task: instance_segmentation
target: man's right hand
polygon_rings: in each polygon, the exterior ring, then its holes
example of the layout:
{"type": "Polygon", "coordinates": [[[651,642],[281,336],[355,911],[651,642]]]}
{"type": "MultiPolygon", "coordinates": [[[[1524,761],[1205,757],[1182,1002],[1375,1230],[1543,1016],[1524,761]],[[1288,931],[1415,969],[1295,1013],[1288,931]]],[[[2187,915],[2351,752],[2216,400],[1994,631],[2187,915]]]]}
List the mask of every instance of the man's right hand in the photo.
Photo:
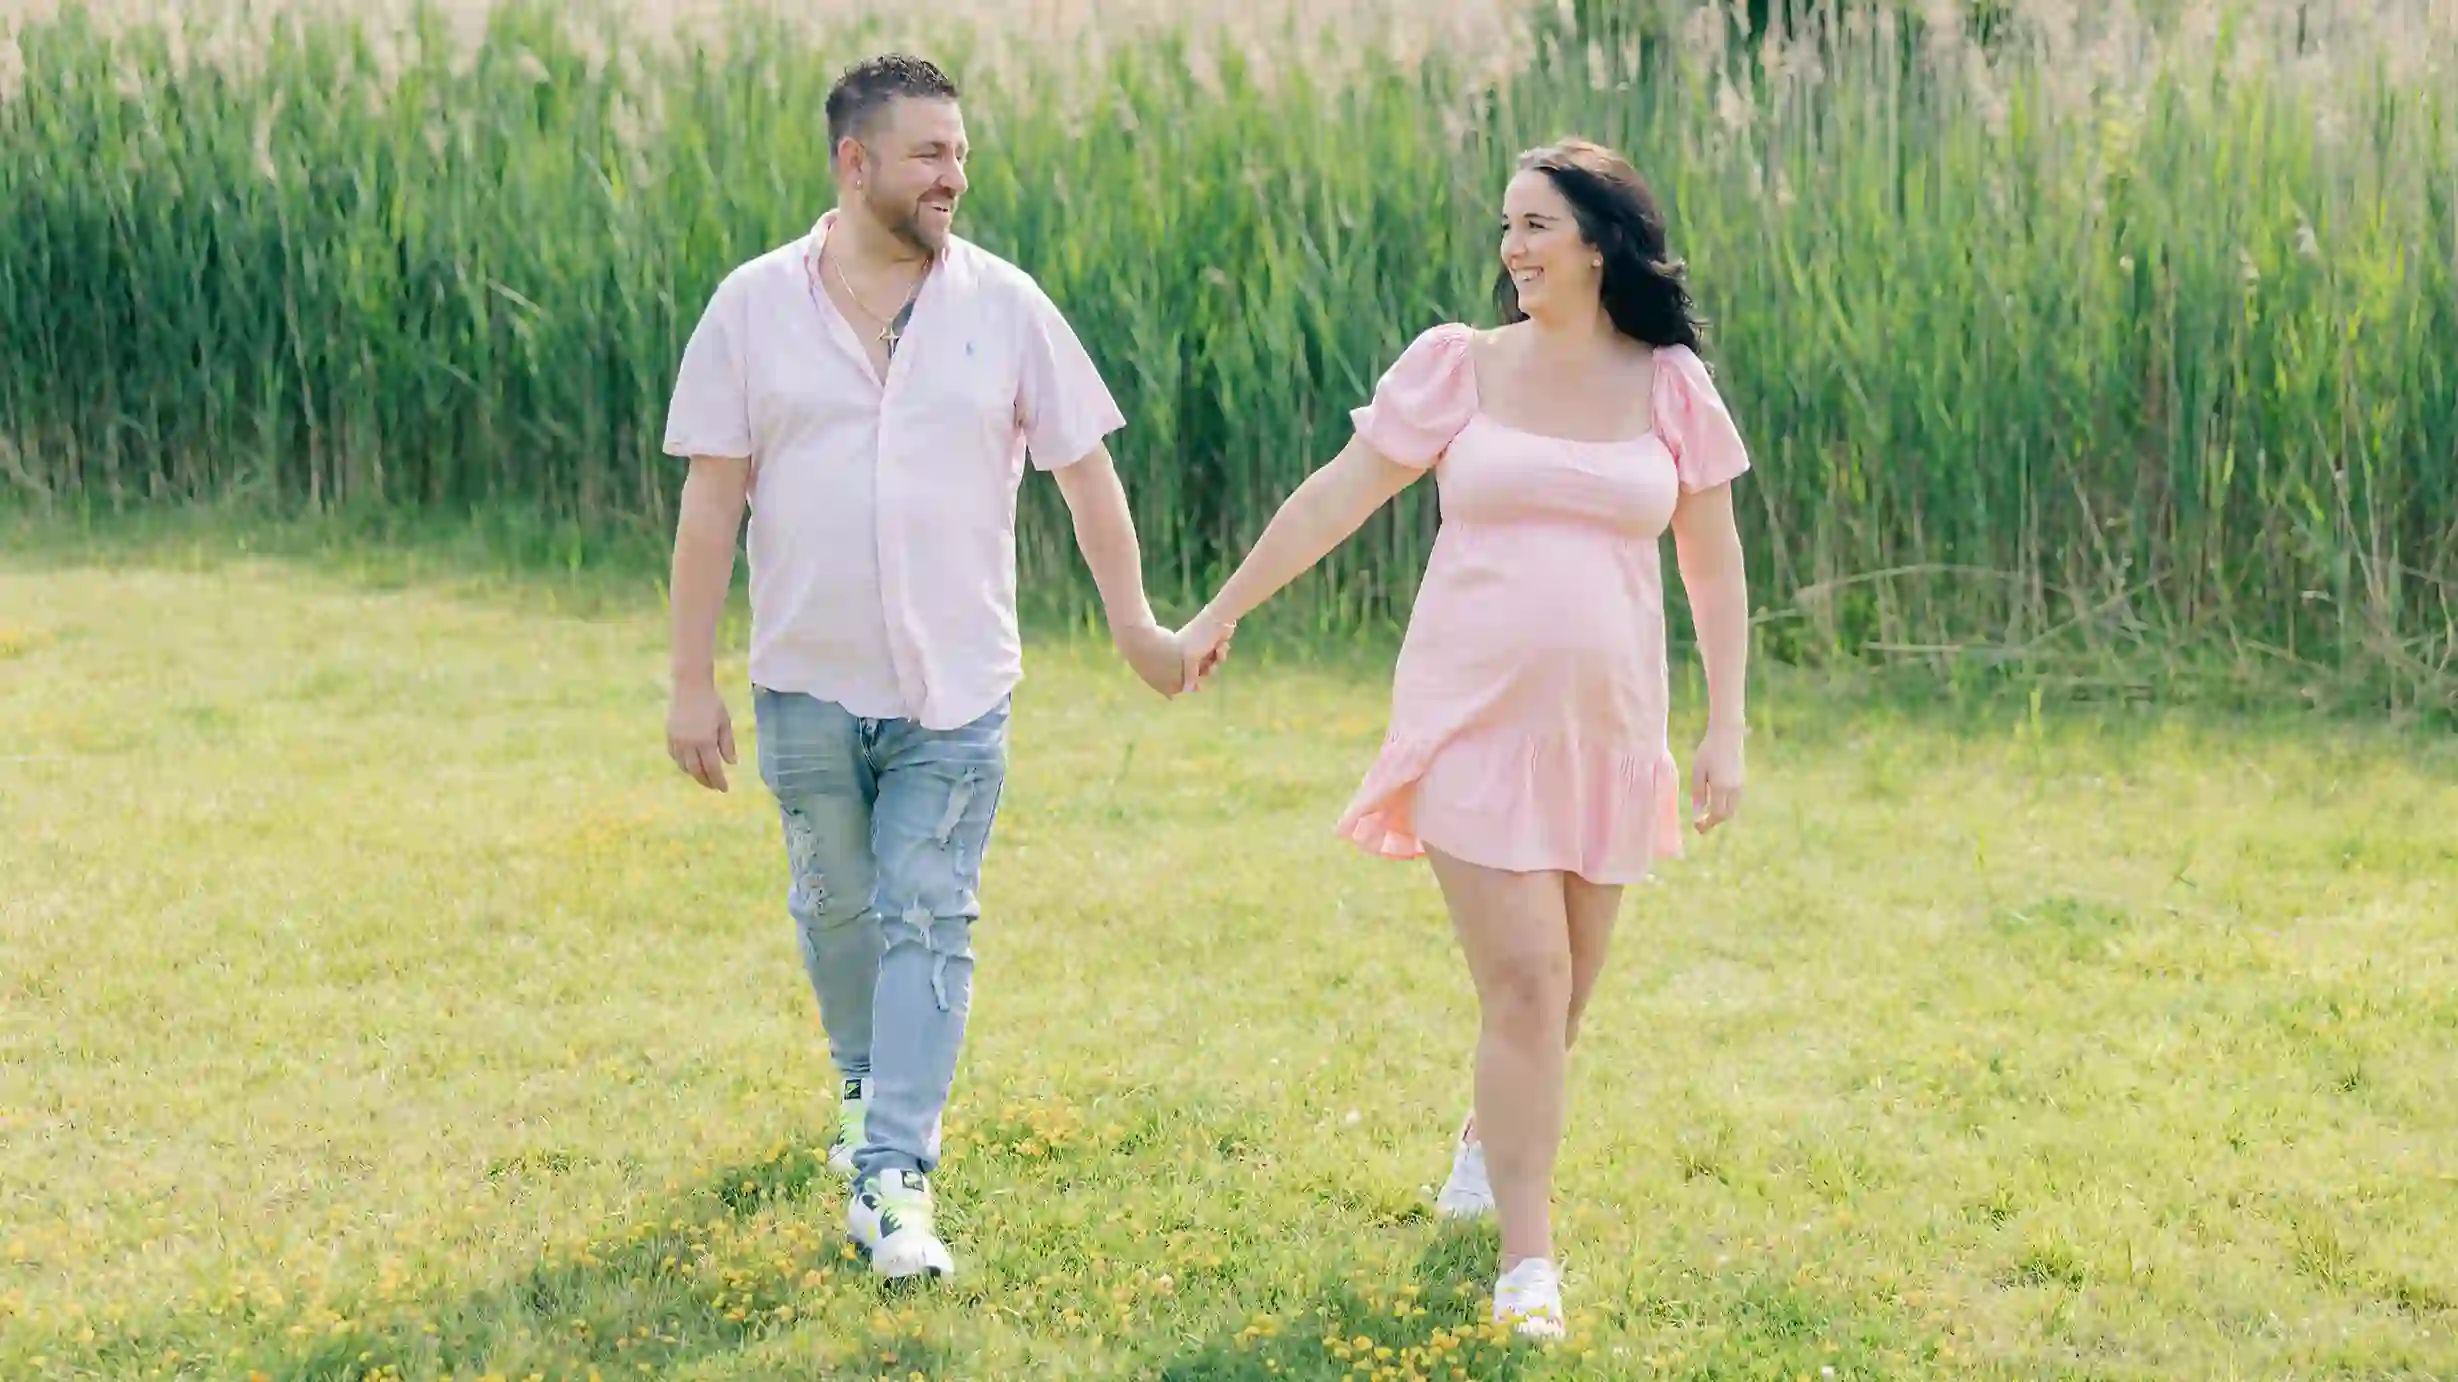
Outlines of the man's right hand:
{"type": "Polygon", "coordinates": [[[728,710],[721,695],[710,685],[676,689],[670,704],[666,733],[669,755],[680,769],[707,788],[722,792],[729,790],[724,766],[738,761],[728,710]]]}

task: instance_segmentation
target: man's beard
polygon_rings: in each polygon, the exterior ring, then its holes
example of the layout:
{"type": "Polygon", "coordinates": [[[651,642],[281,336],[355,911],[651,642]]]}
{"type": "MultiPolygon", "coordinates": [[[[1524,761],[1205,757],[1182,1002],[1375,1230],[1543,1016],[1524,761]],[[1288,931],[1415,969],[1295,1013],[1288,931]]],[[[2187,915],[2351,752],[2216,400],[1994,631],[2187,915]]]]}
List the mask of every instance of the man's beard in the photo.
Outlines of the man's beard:
{"type": "Polygon", "coordinates": [[[918,197],[900,209],[892,209],[876,200],[871,201],[872,214],[895,238],[912,248],[925,254],[935,254],[943,248],[948,233],[946,229],[926,223],[922,216],[922,199],[918,197]]]}

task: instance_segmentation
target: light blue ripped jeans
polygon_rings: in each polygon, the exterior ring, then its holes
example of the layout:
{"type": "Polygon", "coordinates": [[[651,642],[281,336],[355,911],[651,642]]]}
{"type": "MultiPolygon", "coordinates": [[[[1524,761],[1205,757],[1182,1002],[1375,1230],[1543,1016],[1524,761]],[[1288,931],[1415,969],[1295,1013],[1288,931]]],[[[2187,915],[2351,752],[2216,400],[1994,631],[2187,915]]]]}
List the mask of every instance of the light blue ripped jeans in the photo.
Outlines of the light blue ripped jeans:
{"type": "Polygon", "coordinates": [[[938,1160],[935,1129],[949,1095],[968,1015],[974,962],[970,941],[981,869],[1004,781],[1010,701],[962,728],[934,732],[911,720],[857,718],[828,700],[753,687],[760,773],[780,807],[789,865],[788,905],[837,1069],[845,1080],[870,1078],[866,1142],[855,1157],[858,1178],[904,1167],[931,1174],[938,1160]]]}

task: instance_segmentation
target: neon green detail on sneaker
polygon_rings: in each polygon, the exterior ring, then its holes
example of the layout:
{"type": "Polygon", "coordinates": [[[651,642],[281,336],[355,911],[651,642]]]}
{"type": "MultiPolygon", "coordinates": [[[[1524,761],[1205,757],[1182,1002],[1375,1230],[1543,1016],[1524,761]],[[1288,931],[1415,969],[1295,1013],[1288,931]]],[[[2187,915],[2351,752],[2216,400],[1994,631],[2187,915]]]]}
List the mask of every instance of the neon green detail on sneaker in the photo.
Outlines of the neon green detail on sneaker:
{"type": "Polygon", "coordinates": [[[859,1100],[845,1100],[840,1102],[835,1115],[835,1132],[830,1151],[851,1151],[860,1148],[866,1136],[865,1123],[865,1103],[859,1100]]]}

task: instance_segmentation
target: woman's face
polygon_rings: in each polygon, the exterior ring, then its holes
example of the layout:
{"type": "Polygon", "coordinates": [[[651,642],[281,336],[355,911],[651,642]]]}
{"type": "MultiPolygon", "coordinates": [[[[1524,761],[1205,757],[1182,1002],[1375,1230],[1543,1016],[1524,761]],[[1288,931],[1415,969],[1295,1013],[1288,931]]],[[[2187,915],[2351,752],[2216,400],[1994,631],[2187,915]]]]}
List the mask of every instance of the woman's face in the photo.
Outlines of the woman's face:
{"type": "Polygon", "coordinates": [[[1601,262],[1598,252],[1586,242],[1571,207],[1547,173],[1532,169],[1516,173],[1506,188],[1500,258],[1515,285],[1522,312],[1538,318],[1567,304],[1592,303],[1600,290],[1601,262]]]}

